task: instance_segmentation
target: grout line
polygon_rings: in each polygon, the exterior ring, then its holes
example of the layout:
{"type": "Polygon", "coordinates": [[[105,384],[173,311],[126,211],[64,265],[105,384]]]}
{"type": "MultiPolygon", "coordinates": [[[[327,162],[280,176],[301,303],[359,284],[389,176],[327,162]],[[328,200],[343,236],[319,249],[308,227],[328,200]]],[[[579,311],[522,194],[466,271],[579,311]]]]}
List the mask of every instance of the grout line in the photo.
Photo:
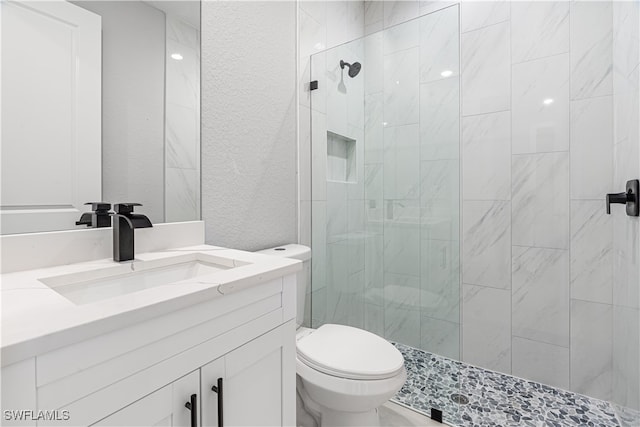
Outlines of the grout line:
{"type": "MultiPolygon", "coordinates": [[[[510,221],[509,231],[510,235],[509,260],[511,271],[509,285],[510,292],[509,307],[509,350],[510,360],[509,373],[513,373],[513,301],[514,297],[513,284],[513,198],[513,186],[514,182],[513,165],[513,115],[512,111],[513,107],[513,66],[509,66],[509,105],[510,143],[509,148],[510,152],[509,161],[510,185],[509,189],[510,195],[509,217],[510,221]]],[[[513,27],[511,2],[509,2],[509,62],[512,63],[512,41],[513,27]]]]}
{"type": "Polygon", "coordinates": [[[463,286],[473,286],[485,288],[498,290],[505,291],[511,291],[510,287],[499,287],[488,285],[474,283],[463,281],[462,282],[463,286]]]}
{"type": "Polygon", "coordinates": [[[573,297],[571,299],[572,301],[576,301],[594,304],[598,304],[606,306],[614,306],[613,302],[609,303],[596,301],[589,300],[581,298],[577,298],[573,297]]]}
{"type": "Polygon", "coordinates": [[[569,349],[570,345],[570,344],[566,346],[553,343],[550,343],[546,341],[531,338],[522,336],[516,334],[512,337],[516,338],[536,343],[540,343],[556,347],[562,348],[569,349]]]}
{"type": "Polygon", "coordinates": [[[466,31],[462,32],[461,30],[460,35],[465,35],[478,31],[484,30],[490,27],[491,27],[506,23],[511,21],[511,17],[508,17],[510,18],[501,21],[486,25],[466,31]]]}
{"type": "Polygon", "coordinates": [[[567,251],[568,253],[569,249],[567,248],[557,248],[541,246],[531,245],[526,245],[512,244],[513,247],[523,248],[532,249],[530,248],[537,249],[553,250],[562,251],[567,251]]]}
{"type": "Polygon", "coordinates": [[[572,102],[577,102],[590,100],[595,99],[610,97],[613,97],[613,90],[612,93],[600,95],[591,96],[580,98],[571,98],[570,96],[569,101],[572,102]]]}
{"type": "Polygon", "coordinates": [[[529,156],[541,155],[548,154],[561,154],[565,153],[568,154],[570,150],[566,149],[568,150],[558,151],[546,151],[527,153],[512,153],[512,157],[529,156]]]}
{"type": "Polygon", "coordinates": [[[567,50],[567,51],[544,56],[525,60],[513,63],[511,63],[511,67],[512,67],[536,61],[543,60],[547,59],[564,55],[569,55],[571,50],[567,50]]]}
{"type": "Polygon", "coordinates": [[[507,109],[505,109],[493,111],[484,112],[480,113],[468,114],[467,115],[461,114],[461,117],[464,118],[470,117],[481,116],[492,114],[502,113],[511,111],[511,108],[507,109]]]}
{"type": "Polygon", "coordinates": [[[571,221],[572,217],[571,212],[571,201],[572,187],[571,183],[572,171],[572,158],[571,154],[572,142],[572,117],[575,107],[571,99],[573,90],[573,77],[571,59],[571,52],[573,48],[573,32],[574,28],[573,21],[575,17],[574,5],[572,2],[569,6],[569,54],[568,68],[569,84],[569,111],[567,131],[568,133],[568,150],[569,152],[567,161],[568,169],[568,223],[567,221],[568,243],[567,254],[568,258],[567,275],[566,280],[568,304],[568,340],[569,344],[568,348],[569,358],[568,371],[569,388],[573,390],[572,377],[572,353],[571,349],[572,335],[572,313],[571,304],[573,289],[571,285],[571,245],[571,233],[572,225],[571,221]]]}
{"type": "Polygon", "coordinates": [[[512,201],[509,199],[497,199],[499,198],[491,199],[483,199],[467,198],[463,198],[462,201],[463,203],[468,202],[481,202],[494,203],[496,202],[507,203],[512,201]]]}

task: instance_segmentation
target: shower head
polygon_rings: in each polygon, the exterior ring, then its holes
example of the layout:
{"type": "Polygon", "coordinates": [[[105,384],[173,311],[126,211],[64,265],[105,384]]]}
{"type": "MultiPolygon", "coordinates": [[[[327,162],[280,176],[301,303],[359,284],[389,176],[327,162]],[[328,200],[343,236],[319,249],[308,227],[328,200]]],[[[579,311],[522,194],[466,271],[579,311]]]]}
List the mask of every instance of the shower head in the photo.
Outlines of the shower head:
{"type": "Polygon", "coordinates": [[[344,68],[346,65],[349,69],[348,73],[349,77],[353,78],[358,75],[361,69],[361,65],[359,62],[355,62],[352,64],[347,63],[342,60],[341,59],[340,64],[341,69],[345,69],[344,68]]]}

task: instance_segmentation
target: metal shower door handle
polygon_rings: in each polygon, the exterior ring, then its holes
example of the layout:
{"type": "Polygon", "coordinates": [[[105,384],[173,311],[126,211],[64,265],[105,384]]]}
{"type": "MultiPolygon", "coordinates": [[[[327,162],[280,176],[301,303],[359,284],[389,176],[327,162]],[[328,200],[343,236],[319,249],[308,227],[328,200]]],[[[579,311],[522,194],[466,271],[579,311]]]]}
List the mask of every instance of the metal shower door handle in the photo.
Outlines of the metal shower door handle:
{"type": "Polygon", "coordinates": [[[640,180],[631,180],[626,182],[626,191],[619,193],[610,193],[606,195],[606,210],[607,214],[611,214],[611,204],[626,204],[626,212],[628,216],[639,216],[640,214],[639,192],[640,188],[640,180]]]}

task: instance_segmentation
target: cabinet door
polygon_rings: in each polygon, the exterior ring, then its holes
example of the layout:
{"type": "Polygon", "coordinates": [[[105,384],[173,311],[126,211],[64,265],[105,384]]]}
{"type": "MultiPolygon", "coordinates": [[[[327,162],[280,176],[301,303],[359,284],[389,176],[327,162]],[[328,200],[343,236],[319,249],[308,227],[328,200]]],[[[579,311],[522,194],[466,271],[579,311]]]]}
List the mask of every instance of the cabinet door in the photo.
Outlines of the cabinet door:
{"type": "Polygon", "coordinates": [[[184,405],[190,400],[192,394],[196,394],[198,398],[197,406],[199,411],[199,371],[195,371],[187,375],[141,399],[98,422],[94,426],[168,426],[192,427],[191,420],[191,410],[184,405]]]}
{"type": "Polygon", "coordinates": [[[212,386],[217,386],[217,378],[222,378],[223,393],[222,404],[224,426],[278,426],[290,424],[292,416],[291,401],[295,404],[295,353],[294,331],[289,331],[289,325],[284,325],[261,336],[203,367],[201,371],[201,377],[203,401],[202,410],[202,426],[218,426],[217,419],[218,414],[217,393],[211,390],[212,386]]]}

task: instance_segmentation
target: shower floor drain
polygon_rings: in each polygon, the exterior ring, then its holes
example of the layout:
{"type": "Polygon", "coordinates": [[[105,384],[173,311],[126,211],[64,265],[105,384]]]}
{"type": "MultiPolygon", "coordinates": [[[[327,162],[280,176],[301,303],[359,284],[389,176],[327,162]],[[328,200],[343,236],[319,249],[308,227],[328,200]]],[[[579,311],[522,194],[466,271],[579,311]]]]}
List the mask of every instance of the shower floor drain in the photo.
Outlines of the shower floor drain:
{"type": "Polygon", "coordinates": [[[465,405],[469,403],[469,399],[465,396],[461,394],[455,393],[450,395],[450,398],[454,403],[458,404],[465,405]]]}

